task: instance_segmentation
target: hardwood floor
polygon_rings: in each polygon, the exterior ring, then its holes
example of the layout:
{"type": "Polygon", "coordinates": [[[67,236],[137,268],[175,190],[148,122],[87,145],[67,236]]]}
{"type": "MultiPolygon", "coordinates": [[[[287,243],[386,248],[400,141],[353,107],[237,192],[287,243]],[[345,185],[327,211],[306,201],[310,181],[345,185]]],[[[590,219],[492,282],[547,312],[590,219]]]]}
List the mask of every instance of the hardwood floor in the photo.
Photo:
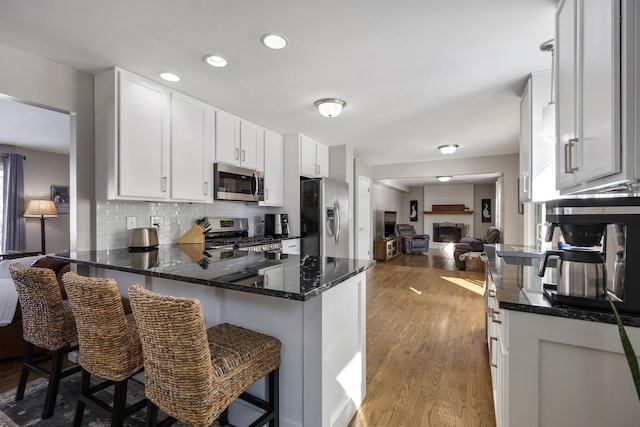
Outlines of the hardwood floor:
{"type": "MultiPolygon", "coordinates": [[[[368,273],[367,298],[367,397],[351,423],[350,427],[417,426],[495,426],[487,346],[484,334],[484,302],[483,298],[484,274],[456,271],[452,255],[432,248],[427,255],[401,255],[386,262],[380,262],[368,273]]],[[[21,365],[21,359],[0,362],[0,392],[17,386],[21,365]]]]}
{"type": "Polygon", "coordinates": [[[453,256],[433,249],[426,255],[402,255],[387,262],[379,262],[368,275],[367,290],[367,397],[351,423],[351,427],[412,426],[495,426],[495,421],[484,320],[484,274],[458,271],[453,267],[453,256]]]}

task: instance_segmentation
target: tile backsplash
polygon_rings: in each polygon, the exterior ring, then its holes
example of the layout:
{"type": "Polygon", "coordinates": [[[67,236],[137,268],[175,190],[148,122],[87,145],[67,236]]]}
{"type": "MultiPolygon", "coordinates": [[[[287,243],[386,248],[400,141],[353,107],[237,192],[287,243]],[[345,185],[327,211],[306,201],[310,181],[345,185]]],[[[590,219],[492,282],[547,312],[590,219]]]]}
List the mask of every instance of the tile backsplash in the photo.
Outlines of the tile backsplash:
{"type": "Polygon", "coordinates": [[[130,230],[126,229],[127,217],[135,218],[136,228],[152,226],[151,217],[158,217],[159,231],[158,235],[160,244],[173,243],[193,225],[197,219],[207,216],[212,217],[234,217],[249,218],[249,236],[263,234],[263,221],[265,213],[274,213],[279,212],[280,208],[266,207],[259,206],[255,203],[233,202],[218,202],[211,204],[163,202],[111,201],[96,201],[97,230],[96,247],[99,250],[127,248],[129,241],[130,230]]]}

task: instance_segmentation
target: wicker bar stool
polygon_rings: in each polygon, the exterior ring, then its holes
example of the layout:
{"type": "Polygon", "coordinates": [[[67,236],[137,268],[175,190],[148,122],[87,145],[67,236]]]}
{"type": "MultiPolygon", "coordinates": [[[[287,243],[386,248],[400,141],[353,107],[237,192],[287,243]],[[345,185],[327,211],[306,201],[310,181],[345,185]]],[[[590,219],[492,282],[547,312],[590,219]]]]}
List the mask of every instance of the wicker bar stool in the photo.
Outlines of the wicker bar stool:
{"type": "Polygon", "coordinates": [[[80,365],[74,365],[63,369],[64,358],[67,353],[78,348],[75,343],[77,339],[75,323],[67,302],[62,300],[62,295],[54,272],[50,269],[29,267],[16,263],[8,267],[17,290],[22,313],[23,331],[23,337],[25,341],[25,348],[23,365],[16,394],[16,401],[22,400],[30,371],[48,379],[48,387],[42,414],[43,419],[51,418],[54,411],[60,380],[79,371],[80,365]],[[49,351],[45,356],[33,357],[34,349],[36,345],[49,351]],[[41,363],[51,360],[51,369],[46,369],[41,363]]]}
{"type": "Polygon", "coordinates": [[[195,299],[161,295],[144,289],[139,285],[134,285],[129,290],[130,301],[139,329],[145,363],[145,392],[149,402],[147,417],[147,426],[157,426],[158,408],[169,416],[159,425],[167,425],[176,420],[195,426],[209,426],[218,418],[223,426],[227,421],[227,407],[238,397],[265,411],[251,426],[279,426],[279,372],[281,342],[275,338],[229,324],[222,324],[206,329],[204,318],[199,301],[195,299]],[[267,401],[246,393],[247,388],[263,377],[267,377],[267,401]]]}
{"type": "Polygon", "coordinates": [[[63,281],[77,325],[79,348],[79,362],[82,368],[81,388],[74,419],[74,426],[81,426],[85,405],[110,413],[111,426],[121,426],[128,415],[145,407],[147,403],[146,398],[126,407],[127,380],[142,369],[143,365],[142,351],[133,314],[126,315],[115,279],[95,278],[81,276],[71,271],[63,276],[63,281]],[[112,406],[96,397],[96,393],[113,385],[114,389],[112,406]],[[104,380],[95,385],[91,385],[91,374],[104,380]]]}

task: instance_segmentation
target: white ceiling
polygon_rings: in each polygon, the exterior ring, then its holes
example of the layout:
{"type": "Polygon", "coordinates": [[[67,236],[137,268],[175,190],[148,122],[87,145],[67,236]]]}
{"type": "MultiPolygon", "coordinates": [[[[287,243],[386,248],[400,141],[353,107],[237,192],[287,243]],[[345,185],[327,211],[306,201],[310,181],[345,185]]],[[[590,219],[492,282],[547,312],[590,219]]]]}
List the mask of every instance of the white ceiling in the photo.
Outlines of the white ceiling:
{"type": "Polygon", "coordinates": [[[357,0],[270,0],[248,1],[192,0],[186,2],[171,0],[1,0],[0,5],[0,42],[88,73],[96,73],[115,65],[163,84],[282,134],[300,132],[329,145],[352,145],[356,157],[372,165],[442,159],[437,145],[459,143],[460,149],[448,159],[514,153],[518,152],[519,100],[529,72],[551,68],[550,54],[539,51],[539,44],[553,37],[554,0],[409,0],[387,1],[357,0]],[[348,102],[343,114],[333,119],[321,117],[312,105],[315,100],[333,96],[348,102]],[[266,49],[259,42],[261,34],[274,31],[287,37],[291,44],[280,52],[266,49]],[[211,67],[202,62],[204,54],[219,53],[231,62],[224,70],[211,67]],[[163,83],[156,73],[170,70],[183,78],[179,83],[163,83]]]}

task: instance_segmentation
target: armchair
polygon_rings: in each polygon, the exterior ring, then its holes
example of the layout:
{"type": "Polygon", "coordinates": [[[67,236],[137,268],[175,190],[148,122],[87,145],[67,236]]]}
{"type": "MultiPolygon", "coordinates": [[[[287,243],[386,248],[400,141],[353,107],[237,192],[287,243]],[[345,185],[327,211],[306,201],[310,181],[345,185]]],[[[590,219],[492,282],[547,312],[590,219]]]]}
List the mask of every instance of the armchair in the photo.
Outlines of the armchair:
{"type": "Polygon", "coordinates": [[[465,261],[460,259],[460,255],[469,252],[480,252],[484,250],[484,244],[499,243],[501,239],[501,233],[499,229],[495,227],[489,227],[485,236],[481,238],[476,238],[472,237],[462,238],[459,242],[455,244],[454,256],[454,260],[457,268],[461,269],[465,269],[465,261]]]}
{"type": "Polygon", "coordinates": [[[402,253],[420,253],[427,252],[429,249],[430,236],[425,234],[421,235],[417,234],[413,226],[406,224],[397,224],[396,229],[398,234],[402,239],[402,253]]]}

